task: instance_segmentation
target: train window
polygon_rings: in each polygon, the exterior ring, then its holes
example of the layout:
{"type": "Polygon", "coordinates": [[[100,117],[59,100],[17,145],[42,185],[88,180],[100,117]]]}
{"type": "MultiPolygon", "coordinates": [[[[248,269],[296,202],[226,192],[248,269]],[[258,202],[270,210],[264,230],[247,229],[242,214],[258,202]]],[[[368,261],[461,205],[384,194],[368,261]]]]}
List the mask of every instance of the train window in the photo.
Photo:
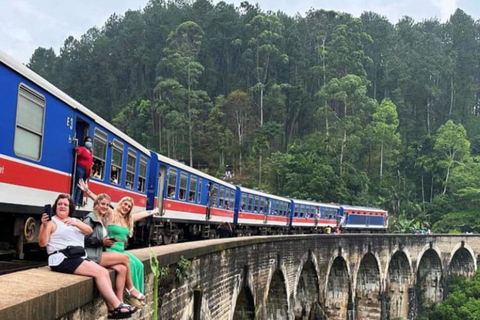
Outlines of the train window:
{"type": "Polygon", "coordinates": [[[230,192],[230,198],[229,209],[233,210],[234,209],[235,199],[235,190],[231,189],[230,192]]]}
{"type": "Polygon", "coordinates": [[[219,198],[218,202],[218,206],[219,208],[223,208],[224,206],[225,191],[225,187],[221,186],[220,188],[219,186],[219,194],[218,198],[219,198]]]}
{"type": "Polygon", "coordinates": [[[136,159],[136,152],[129,148],[128,150],[127,157],[127,165],[126,172],[127,170],[126,177],[126,188],[133,189],[134,185],[135,177],[136,159]]]}
{"type": "Polygon", "coordinates": [[[227,188],[226,187],[225,194],[225,200],[224,205],[225,203],[225,209],[230,209],[230,200],[231,194],[230,196],[231,190],[227,188]]]}
{"type": "Polygon", "coordinates": [[[140,159],[139,172],[138,186],[137,187],[138,191],[143,192],[145,192],[146,171],[147,167],[147,160],[146,158],[142,156],[140,159]]]}
{"type": "Polygon", "coordinates": [[[258,208],[259,198],[258,196],[254,196],[253,199],[253,212],[257,213],[258,212],[258,208]]]}
{"type": "Polygon", "coordinates": [[[193,202],[195,201],[195,193],[196,191],[197,177],[192,175],[190,176],[189,193],[189,197],[188,201],[193,202]]]}
{"type": "Polygon", "coordinates": [[[241,200],[242,198],[241,202],[240,211],[245,211],[247,206],[247,195],[243,193],[241,195],[241,200]]]}
{"type": "Polygon", "coordinates": [[[40,160],[41,157],[42,143],[44,131],[45,103],[45,99],[42,95],[22,84],[19,87],[17,102],[17,109],[14,148],[15,154],[35,160],[40,160]]]}
{"type": "Polygon", "coordinates": [[[170,168],[168,174],[168,186],[167,190],[168,190],[167,196],[170,198],[175,198],[176,188],[176,183],[177,173],[176,169],[170,168]]]}
{"type": "Polygon", "coordinates": [[[196,201],[197,203],[201,203],[202,187],[202,180],[203,179],[199,178],[197,192],[197,197],[196,201]]]}
{"type": "Polygon", "coordinates": [[[294,215],[296,218],[298,216],[299,208],[299,206],[295,206],[294,215]]]}
{"type": "Polygon", "coordinates": [[[186,199],[187,179],[187,173],[183,172],[181,172],[180,177],[179,194],[179,198],[180,200],[184,200],[186,199]]]}
{"type": "Polygon", "coordinates": [[[113,140],[112,155],[111,165],[110,176],[110,182],[113,184],[121,184],[122,172],[123,150],[123,144],[117,141],[118,140],[113,140]]]}
{"type": "Polygon", "coordinates": [[[93,177],[99,179],[104,180],[105,164],[106,159],[107,141],[107,134],[103,132],[96,128],[94,131],[93,148],[93,157],[94,161],[93,168],[93,177]]]}
{"type": "Polygon", "coordinates": [[[214,184],[211,190],[211,196],[210,194],[211,200],[211,206],[212,206],[216,207],[218,202],[218,185],[216,184],[214,184]]]}
{"type": "Polygon", "coordinates": [[[267,212],[266,203],[266,199],[264,197],[260,197],[260,208],[259,212],[262,213],[263,213],[267,212]]]}

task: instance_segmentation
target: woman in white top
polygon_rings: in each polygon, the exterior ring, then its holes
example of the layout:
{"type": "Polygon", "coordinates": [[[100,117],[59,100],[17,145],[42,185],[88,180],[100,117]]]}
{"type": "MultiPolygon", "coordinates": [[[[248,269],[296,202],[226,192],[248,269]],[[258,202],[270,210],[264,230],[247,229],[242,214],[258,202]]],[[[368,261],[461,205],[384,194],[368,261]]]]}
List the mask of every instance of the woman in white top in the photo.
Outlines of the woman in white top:
{"type": "Polygon", "coordinates": [[[118,298],[113,290],[108,271],[104,268],[92,261],[86,260],[86,254],[84,250],[84,236],[92,233],[92,228],[79,220],[69,216],[75,211],[75,204],[70,196],[65,194],[60,194],[55,201],[52,211],[55,214],[50,221],[48,213],[42,214],[39,236],[39,245],[42,247],[47,247],[47,253],[49,254],[48,263],[53,271],[61,272],[93,277],[99,291],[106,303],[109,311],[108,318],[114,319],[130,317],[137,309],[137,308],[122,303],[118,298]]]}

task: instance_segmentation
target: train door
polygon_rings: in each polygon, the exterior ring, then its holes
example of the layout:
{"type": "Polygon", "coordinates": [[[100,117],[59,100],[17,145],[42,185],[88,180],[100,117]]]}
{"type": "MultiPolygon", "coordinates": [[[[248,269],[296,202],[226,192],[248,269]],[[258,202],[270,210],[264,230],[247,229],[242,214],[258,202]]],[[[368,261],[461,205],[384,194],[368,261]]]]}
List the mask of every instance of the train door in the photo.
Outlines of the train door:
{"type": "Polygon", "coordinates": [[[75,189],[76,170],[77,162],[77,154],[76,149],[80,144],[88,135],[89,129],[89,123],[88,123],[84,120],[78,117],[77,116],[75,123],[75,135],[73,138],[73,146],[75,148],[71,151],[74,153],[72,167],[72,177],[70,190],[70,194],[73,198],[73,193],[75,189]]]}
{"type": "Polygon", "coordinates": [[[164,206],[163,202],[164,198],[164,191],[166,183],[166,166],[161,164],[160,165],[159,175],[158,182],[158,186],[157,191],[158,189],[157,200],[158,198],[157,206],[159,209],[160,214],[163,215],[165,214],[164,210],[164,206]]]}

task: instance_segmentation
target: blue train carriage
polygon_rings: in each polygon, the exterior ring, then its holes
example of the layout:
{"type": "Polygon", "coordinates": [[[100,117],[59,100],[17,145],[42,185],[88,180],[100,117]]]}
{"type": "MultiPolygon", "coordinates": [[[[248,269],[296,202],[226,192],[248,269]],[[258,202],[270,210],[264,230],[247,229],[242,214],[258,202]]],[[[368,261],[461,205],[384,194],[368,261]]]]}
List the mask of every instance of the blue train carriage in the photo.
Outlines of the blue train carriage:
{"type": "Polygon", "coordinates": [[[292,204],[290,199],[273,195],[268,193],[239,186],[237,186],[236,196],[237,202],[235,206],[235,222],[237,229],[237,233],[248,235],[251,234],[280,234],[287,232],[289,224],[289,220],[292,204]]]}
{"type": "MultiPolygon", "coordinates": [[[[37,243],[41,216],[44,204],[51,204],[59,193],[72,193],[75,168],[75,148],[77,141],[83,141],[85,136],[90,135],[94,141],[93,147],[95,162],[99,170],[99,176],[91,178],[90,186],[95,193],[105,192],[111,195],[115,202],[120,196],[131,195],[137,207],[145,208],[146,203],[145,182],[147,175],[146,170],[150,156],[147,150],[101,118],[23,65],[0,51],[0,95],[3,117],[0,127],[1,142],[0,147],[0,224],[2,228],[0,242],[17,252],[22,259],[24,247],[37,243]],[[112,172],[118,172],[117,183],[112,183],[109,179],[112,172]]],[[[80,208],[78,216],[91,209],[91,201],[80,208]]]]}
{"type": "Polygon", "coordinates": [[[144,229],[149,229],[150,236],[147,242],[155,244],[166,244],[177,241],[183,238],[210,238],[216,235],[214,229],[222,222],[234,223],[235,186],[220,179],[211,176],[203,172],[151,151],[152,160],[150,173],[148,197],[151,208],[158,207],[160,211],[160,217],[155,217],[151,223],[147,222],[140,226],[144,229]]]}
{"type": "Polygon", "coordinates": [[[328,226],[333,227],[338,225],[340,214],[340,206],[333,204],[326,204],[312,201],[293,199],[293,203],[292,226],[293,228],[301,230],[306,228],[310,231],[320,228],[324,228],[328,226]]]}
{"type": "Polygon", "coordinates": [[[340,211],[341,216],[342,216],[340,224],[342,228],[347,232],[386,232],[388,227],[388,213],[386,210],[375,208],[356,206],[341,206],[340,211]]]}

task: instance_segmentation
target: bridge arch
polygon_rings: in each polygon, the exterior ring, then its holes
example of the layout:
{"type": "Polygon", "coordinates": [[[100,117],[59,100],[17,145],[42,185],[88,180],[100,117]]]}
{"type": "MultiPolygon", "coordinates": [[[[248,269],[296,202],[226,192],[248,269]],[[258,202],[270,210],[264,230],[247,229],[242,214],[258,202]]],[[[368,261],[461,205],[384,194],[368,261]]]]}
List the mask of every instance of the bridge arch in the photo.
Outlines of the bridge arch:
{"type": "Polygon", "coordinates": [[[357,320],[371,320],[380,319],[381,315],[381,300],[379,299],[382,291],[381,284],[381,271],[378,258],[372,253],[368,252],[363,257],[359,264],[356,274],[355,285],[355,301],[357,320]]]}
{"type": "Polygon", "coordinates": [[[347,318],[348,304],[352,302],[350,269],[346,259],[343,256],[339,255],[331,259],[327,273],[324,298],[325,296],[324,308],[327,320],[342,320],[347,318]]]}
{"type": "Polygon", "coordinates": [[[462,242],[455,246],[451,252],[449,259],[447,263],[448,271],[448,275],[464,276],[467,278],[473,277],[477,269],[477,264],[474,253],[471,247],[462,241],[462,242]]]}
{"type": "Polygon", "coordinates": [[[253,277],[251,273],[248,266],[245,266],[242,274],[237,277],[237,282],[235,286],[233,296],[230,315],[229,320],[251,320],[255,319],[255,309],[256,303],[255,299],[256,295],[255,295],[253,283],[254,283],[253,277]]]}
{"type": "Polygon", "coordinates": [[[308,250],[302,257],[296,273],[295,284],[293,294],[293,304],[292,302],[294,319],[302,319],[306,316],[310,319],[321,315],[322,311],[319,305],[320,296],[319,287],[319,274],[317,258],[311,250],[308,250]]]}
{"type": "Polygon", "coordinates": [[[444,276],[441,259],[440,251],[431,244],[424,247],[424,248],[420,254],[417,266],[416,277],[416,282],[417,296],[419,300],[419,304],[425,307],[429,307],[442,300],[444,287],[444,276]]]}
{"type": "Polygon", "coordinates": [[[286,269],[279,255],[275,262],[271,263],[269,275],[265,292],[266,294],[264,301],[266,301],[264,311],[266,320],[289,319],[290,305],[288,297],[288,293],[290,292],[288,284],[288,279],[286,269]]]}
{"type": "Polygon", "coordinates": [[[409,303],[409,290],[412,286],[414,277],[413,276],[412,265],[409,254],[403,249],[398,248],[390,258],[387,267],[385,281],[385,289],[387,296],[386,311],[390,319],[405,319],[408,317],[409,303]]]}

